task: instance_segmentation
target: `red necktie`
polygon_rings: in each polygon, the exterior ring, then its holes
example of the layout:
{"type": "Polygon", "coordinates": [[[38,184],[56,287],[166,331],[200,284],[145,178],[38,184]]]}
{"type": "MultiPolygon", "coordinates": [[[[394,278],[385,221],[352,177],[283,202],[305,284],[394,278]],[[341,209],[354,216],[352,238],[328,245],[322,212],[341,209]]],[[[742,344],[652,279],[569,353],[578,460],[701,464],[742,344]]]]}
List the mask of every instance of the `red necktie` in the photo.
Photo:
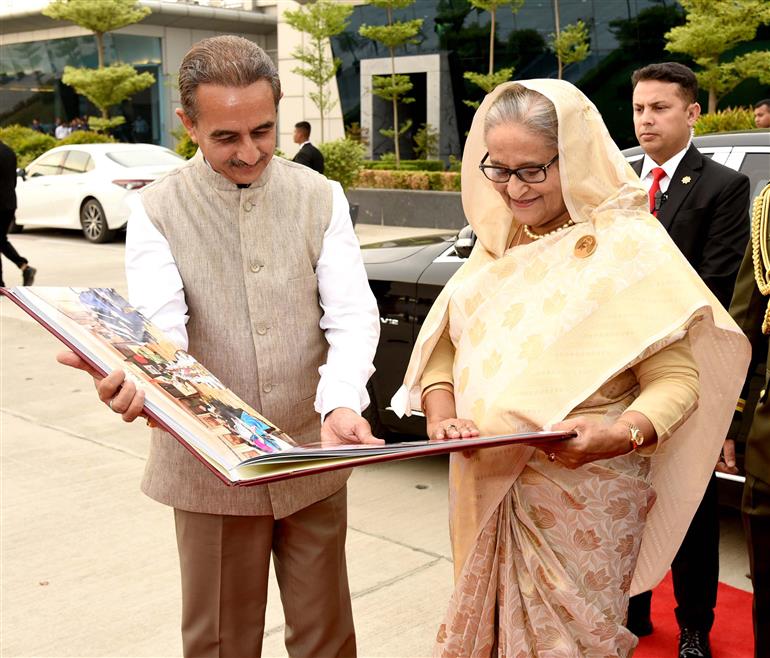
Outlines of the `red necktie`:
{"type": "Polygon", "coordinates": [[[660,193],[660,181],[666,174],[665,169],[658,167],[652,169],[653,181],[649,191],[649,204],[650,212],[655,216],[657,216],[657,212],[655,200],[656,195],[660,193]]]}

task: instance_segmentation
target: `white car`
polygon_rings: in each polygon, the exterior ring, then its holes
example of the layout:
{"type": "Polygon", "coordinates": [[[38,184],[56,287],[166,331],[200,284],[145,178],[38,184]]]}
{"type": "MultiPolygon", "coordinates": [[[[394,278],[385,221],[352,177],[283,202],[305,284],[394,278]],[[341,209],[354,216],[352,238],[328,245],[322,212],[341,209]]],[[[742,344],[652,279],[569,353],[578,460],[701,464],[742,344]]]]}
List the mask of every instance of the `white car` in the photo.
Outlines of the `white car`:
{"type": "Polygon", "coordinates": [[[164,147],[148,144],[107,143],[62,146],[51,149],[18,171],[16,191],[17,195],[16,230],[26,227],[40,227],[74,229],[81,229],[86,239],[94,243],[108,242],[126,225],[129,209],[126,202],[138,189],[185,162],[184,158],[164,147]]]}

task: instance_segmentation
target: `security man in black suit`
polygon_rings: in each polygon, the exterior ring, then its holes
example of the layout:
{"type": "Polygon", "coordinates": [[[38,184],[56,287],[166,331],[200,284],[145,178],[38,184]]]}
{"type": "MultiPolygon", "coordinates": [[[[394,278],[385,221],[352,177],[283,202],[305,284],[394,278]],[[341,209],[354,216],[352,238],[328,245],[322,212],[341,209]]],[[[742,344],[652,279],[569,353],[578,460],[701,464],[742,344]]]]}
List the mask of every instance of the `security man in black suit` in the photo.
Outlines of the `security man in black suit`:
{"type": "MultiPolygon", "coordinates": [[[[701,111],[697,101],[698,87],[695,75],[688,67],[677,63],[659,63],[641,68],[633,73],[633,111],[636,136],[645,153],[644,158],[632,165],[649,191],[651,212],[659,219],[683,254],[725,308],[729,307],[737,274],[749,237],[750,182],[746,176],[702,156],[691,143],[692,128],[701,111]]],[[[679,658],[710,658],[709,632],[713,624],[718,582],[719,558],[719,522],[716,480],[713,476],[672,565],[672,574],[677,607],[675,611],[680,628],[679,658]]],[[[638,636],[652,633],[650,614],[651,591],[632,597],[629,606],[628,628],[638,636]]],[[[725,449],[716,469],[735,473],[734,451],[725,449]]]]}
{"type": "Polygon", "coordinates": [[[294,157],[293,161],[311,168],[322,174],[324,173],[324,157],[320,150],[309,142],[311,127],[310,122],[302,121],[295,124],[295,129],[293,138],[294,142],[301,145],[300,149],[294,157]]]}

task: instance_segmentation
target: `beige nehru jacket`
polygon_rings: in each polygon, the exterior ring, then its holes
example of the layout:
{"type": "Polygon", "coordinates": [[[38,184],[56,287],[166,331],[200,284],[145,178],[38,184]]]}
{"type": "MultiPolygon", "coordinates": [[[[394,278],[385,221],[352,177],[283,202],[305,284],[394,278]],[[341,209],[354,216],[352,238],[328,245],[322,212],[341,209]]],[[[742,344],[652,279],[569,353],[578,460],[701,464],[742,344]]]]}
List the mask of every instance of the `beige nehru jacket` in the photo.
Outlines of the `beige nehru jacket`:
{"type": "MultiPolygon", "coordinates": [[[[328,344],[319,325],[321,314],[315,268],[332,212],[332,191],[327,179],[305,168],[280,158],[273,158],[258,181],[243,190],[212,170],[199,153],[184,166],[143,189],[140,194],[147,216],[167,241],[181,277],[189,316],[187,327],[189,352],[253,407],[302,444],[320,440],[320,417],[313,407],[321,364],[325,363],[328,344]]],[[[346,470],[252,487],[227,487],[172,437],[157,429],[152,432],[150,453],[141,489],[150,497],[177,508],[203,513],[284,517],[341,489],[350,473],[346,470]]]]}

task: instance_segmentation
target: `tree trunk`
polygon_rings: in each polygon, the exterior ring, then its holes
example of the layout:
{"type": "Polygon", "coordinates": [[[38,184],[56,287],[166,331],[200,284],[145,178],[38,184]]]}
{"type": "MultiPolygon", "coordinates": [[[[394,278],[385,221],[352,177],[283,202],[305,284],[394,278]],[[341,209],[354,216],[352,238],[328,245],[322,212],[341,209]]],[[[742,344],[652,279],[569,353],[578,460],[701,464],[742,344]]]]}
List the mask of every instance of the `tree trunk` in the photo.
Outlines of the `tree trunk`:
{"type": "Polygon", "coordinates": [[[104,37],[103,33],[95,32],[96,41],[97,41],[98,64],[98,68],[100,69],[104,68],[104,37]]]}
{"type": "MultiPolygon", "coordinates": [[[[399,130],[398,121],[398,99],[395,93],[392,99],[393,109],[394,145],[394,149],[396,168],[400,168],[399,130]]],[[[391,64],[391,83],[392,87],[395,87],[395,61],[394,48],[390,47],[391,64]]],[[[387,7],[388,24],[389,26],[393,24],[392,7],[387,7]]]]}
{"type": "MultiPolygon", "coordinates": [[[[555,33],[557,43],[560,36],[560,17],[559,0],[553,0],[554,4],[554,11],[555,33]]],[[[561,57],[557,48],[558,72],[558,79],[562,79],[563,70],[563,66],[561,57]]]]}
{"type": "Polygon", "coordinates": [[[490,46],[489,69],[490,76],[494,71],[494,53],[495,41],[494,43],[495,35],[495,23],[496,13],[494,9],[490,10],[491,17],[490,34],[490,46]]]}
{"type": "MultiPolygon", "coordinates": [[[[320,82],[318,85],[319,101],[318,105],[320,114],[321,132],[321,138],[320,143],[325,143],[324,110],[325,104],[326,102],[324,94],[324,83],[320,82]]],[[[321,39],[317,39],[318,62],[323,62],[325,52],[324,43],[321,39]]]]}
{"type": "MultiPolygon", "coordinates": [[[[394,134],[394,147],[396,168],[400,170],[400,159],[399,136],[400,138],[398,119],[398,103],[397,98],[393,97],[394,134]]],[[[395,85],[394,78],[391,79],[395,85]]]]}
{"type": "Polygon", "coordinates": [[[715,89],[710,87],[709,91],[708,102],[708,113],[713,113],[717,111],[717,103],[718,101],[715,89]]]}

